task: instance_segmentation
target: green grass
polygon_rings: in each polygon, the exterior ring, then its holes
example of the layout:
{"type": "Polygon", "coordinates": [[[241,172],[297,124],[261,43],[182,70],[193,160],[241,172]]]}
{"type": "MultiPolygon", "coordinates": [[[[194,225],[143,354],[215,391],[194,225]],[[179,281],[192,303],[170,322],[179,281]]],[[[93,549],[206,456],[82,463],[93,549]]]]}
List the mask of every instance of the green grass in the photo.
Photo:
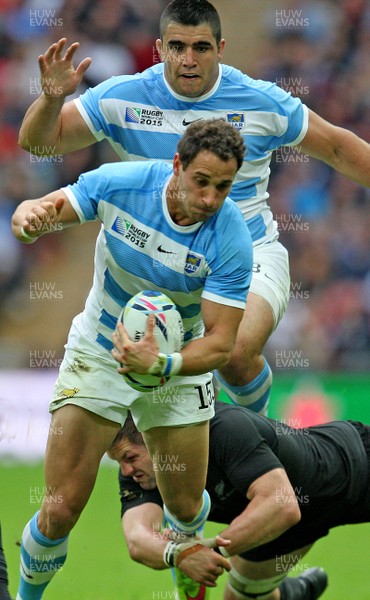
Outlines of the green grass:
{"type": "MultiPolygon", "coordinates": [[[[63,569],[56,576],[43,596],[46,600],[175,600],[169,571],[154,571],[135,563],[129,559],[121,531],[116,466],[112,463],[101,468],[93,494],[88,505],[71,535],[67,560],[63,569]]],[[[370,600],[370,581],[368,577],[370,524],[337,528],[326,538],[318,542],[306,557],[303,564],[304,568],[319,564],[328,570],[331,586],[322,597],[326,600],[344,600],[348,598],[359,600],[370,600]]],[[[15,463],[8,466],[0,464],[1,497],[0,502],[0,516],[2,524],[4,545],[8,564],[11,594],[15,597],[18,581],[19,548],[15,543],[20,539],[25,522],[34,514],[38,507],[36,496],[42,494],[43,482],[42,465],[20,465],[15,463]]],[[[211,600],[222,600],[225,575],[219,581],[218,588],[211,593],[211,600]]],[[[218,525],[207,524],[206,535],[213,535],[221,529],[218,525]]]]}

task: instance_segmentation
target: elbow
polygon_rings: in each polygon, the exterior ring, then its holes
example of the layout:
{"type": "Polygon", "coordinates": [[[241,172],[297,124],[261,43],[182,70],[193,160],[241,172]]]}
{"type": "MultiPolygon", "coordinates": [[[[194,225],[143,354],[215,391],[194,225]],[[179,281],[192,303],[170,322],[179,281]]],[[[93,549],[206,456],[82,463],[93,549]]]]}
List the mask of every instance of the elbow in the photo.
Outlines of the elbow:
{"type": "Polygon", "coordinates": [[[218,369],[225,367],[230,361],[232,356],[232,349],[223,349],[220,353],[220,354],[217,366],[218,367],[214,367],[218,369]]]}
{"type": "Polygon", "coordinates": [[[288,505],[286,505],[283,517],[284,523],[284,529],[287,530],[297,524],[301,519],[301,512],[298,503],[295,501],[288,505]]]}
{"type": "Polygon", "coordinates": [[[132,560],[136,562],[141,563],[143,562],[141,556],[140,548],[134,540],[127,540],[127,546],[129,555],[132,560]]]}
{"type": "Polygon", "coordinates": [[[136,562],[142,564],[155,570],[162,570],[167,568],[165,564],[155,559],[154,560],[148,556],[148,550],[141,545],[136,542],[138,541],[130,540],[126,540],[127,544],[128,552],[131,559],[136,562]]]}
{"type": "Polygon", "coordinates": [[[24,150],[29,152],[31,151],[31,147],[28,141],[27,137],[22,134],[22,130],[20,130],[18,138],[18,145],[24,150]]]}

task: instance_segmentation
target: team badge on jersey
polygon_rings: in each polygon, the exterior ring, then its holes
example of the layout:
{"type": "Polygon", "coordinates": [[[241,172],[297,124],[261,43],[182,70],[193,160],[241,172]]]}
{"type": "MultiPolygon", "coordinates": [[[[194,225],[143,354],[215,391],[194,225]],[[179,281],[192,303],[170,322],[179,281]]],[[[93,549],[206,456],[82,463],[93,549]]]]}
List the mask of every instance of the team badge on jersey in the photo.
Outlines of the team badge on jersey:
{"type": "Polygon", "coordinates": [[[245,122],[244,114],[242,113],[227,113],[226,118],[227,116],[227,122],[229,123],[235,128],[240,131],[244,128],[245,122]]]}
{"type": "Polygon", "coordinates": [[[186,259],[185,264],[185,272],[190,275],[195,274],[199,269],[201,265],[202,261],[202,256],[197,254],[193,252],[189,252],[186,259]]]}

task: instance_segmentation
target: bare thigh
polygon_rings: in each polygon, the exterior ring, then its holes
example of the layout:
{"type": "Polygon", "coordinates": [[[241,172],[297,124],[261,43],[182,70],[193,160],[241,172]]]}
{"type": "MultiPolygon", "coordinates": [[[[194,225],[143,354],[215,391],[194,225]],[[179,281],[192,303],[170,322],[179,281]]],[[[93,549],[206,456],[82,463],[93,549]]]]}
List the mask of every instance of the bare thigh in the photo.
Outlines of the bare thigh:
{"type": "Polygon", "coordinates": [[[94,486],[101,458],[110,445],[120,427],[118,423],[110,421],[80,407],[70,404],[62,407],[53,413],[45,458],[45,495],[38,521],[41,533],[50,539],[57,539],[67,534],[75,524],[87,502],[94,486]]]}
{"type": "Polygon", "coordinates": [[[198,424],[184,427],[165,427],[153,428],[142,433],[153,462],[158,488],[167,507],[177,518],[186,522],[193,520],[200,507],[203,491],[205,487],[208,462],[209,434],[209,421],[198,424]]]}

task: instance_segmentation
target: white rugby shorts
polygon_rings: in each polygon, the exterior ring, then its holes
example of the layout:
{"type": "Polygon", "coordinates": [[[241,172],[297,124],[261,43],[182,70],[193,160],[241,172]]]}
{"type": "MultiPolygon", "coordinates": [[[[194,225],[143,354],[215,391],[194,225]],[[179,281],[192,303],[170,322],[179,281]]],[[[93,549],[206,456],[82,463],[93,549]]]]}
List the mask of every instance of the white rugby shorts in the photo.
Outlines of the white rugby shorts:
{"type": "Polygon", "coordinates": [[[102,348],[101,355],[99,346],[82,335],[72,335],[68,343],[55,386],[52,400],[49,407],[50,413],[67,404],[77,405],[105,418],[123,425],[127,415],[127,411],[130,410],[138,430],[142,432],[154,427],[167,426],[178,426],[194,424],[209,420],[214,414],[214,392],[211,373],[187,377],[174,376],[163,386],[145,393],[132,389],[125,381],[122,375],[117,372],[118,363],[102,348]],[[76,342],[76,338],[80,341],[71,347],[71,338],[76,342]]]}
{"type": "Polygon", "coordinates": [[[251,285],[249,291],[265,299],[271,307],[273,313],[275,324],[274,330],[283,316],[286,310],[289,299],[290,291],[289,257],[286,249],[278,240],[269,243],[258,245],[253,247],[253,272],[251,285]]]}

